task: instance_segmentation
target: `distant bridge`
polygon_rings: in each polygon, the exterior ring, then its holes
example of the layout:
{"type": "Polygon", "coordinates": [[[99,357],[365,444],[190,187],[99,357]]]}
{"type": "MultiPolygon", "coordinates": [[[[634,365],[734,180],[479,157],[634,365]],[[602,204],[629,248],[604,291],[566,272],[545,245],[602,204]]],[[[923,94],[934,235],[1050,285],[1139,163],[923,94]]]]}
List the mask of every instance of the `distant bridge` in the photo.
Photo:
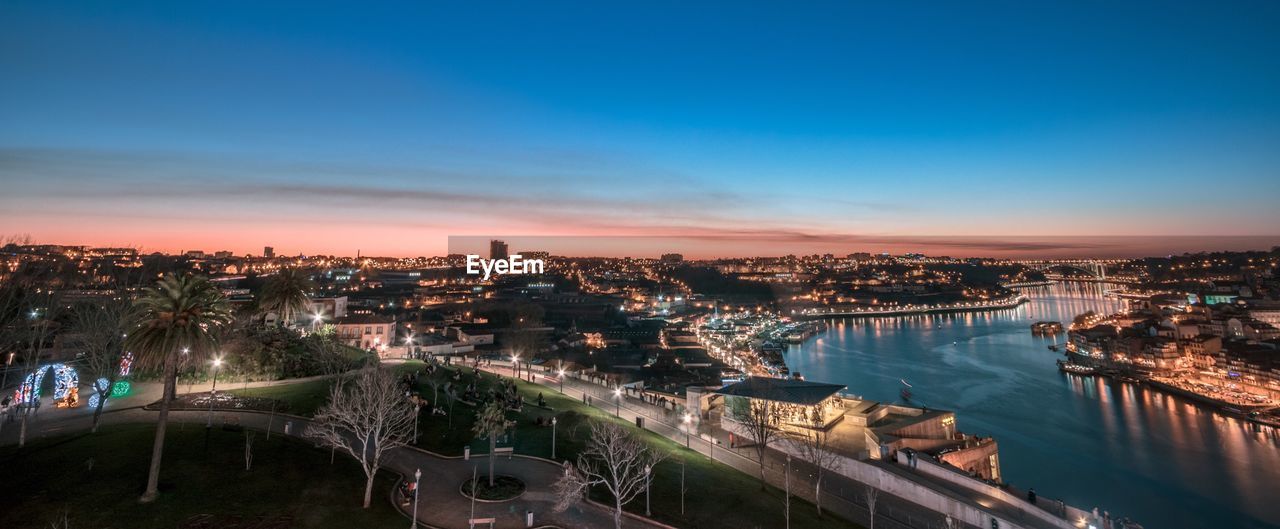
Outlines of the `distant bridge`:
{"type": "Polygon", "coordinates": [[[1121,264],[1128,261],[1122,260],[1071,259],[1055,259],[1053,260],[1015,260],[1006,262],[1012,264],[1019,264],[1035,270],[1044,272],[1056,268],[1069,268],[1083,272],[1097,279],[1107,279],[1107,273],[1106,267],[1110,265],[1121,264]]]}

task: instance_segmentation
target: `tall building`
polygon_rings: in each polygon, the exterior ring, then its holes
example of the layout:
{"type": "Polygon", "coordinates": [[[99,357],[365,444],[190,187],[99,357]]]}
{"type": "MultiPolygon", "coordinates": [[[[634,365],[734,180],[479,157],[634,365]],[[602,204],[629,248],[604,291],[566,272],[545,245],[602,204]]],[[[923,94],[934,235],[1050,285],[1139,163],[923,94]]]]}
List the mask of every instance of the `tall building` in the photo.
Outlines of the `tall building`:
{"type": "Polygon", "coordinates": [[[270,246],[264,246],[263,256],[267,258],[274,258],[275,256],[274,248],[270,246]]]}
{"type": "Polygon", "coordinates": [[[490,240],[490,259],[506,259],[508,256],[508,245],[504,241],[498,240],[490,240]]]}

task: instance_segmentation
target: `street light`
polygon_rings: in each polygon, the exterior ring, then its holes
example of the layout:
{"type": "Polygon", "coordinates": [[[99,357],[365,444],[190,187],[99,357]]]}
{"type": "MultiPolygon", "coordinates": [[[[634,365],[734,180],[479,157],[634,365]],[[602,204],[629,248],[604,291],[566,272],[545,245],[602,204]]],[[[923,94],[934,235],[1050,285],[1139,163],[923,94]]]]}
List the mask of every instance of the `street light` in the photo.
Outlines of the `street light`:
{"type": "Polygon", "coordinates": [[[651,466],[647,464],[644,468],[646,483],[645,482],[646,488],[645,487],[646,497],[646,516],[651,516],[650,505],[650,495],[651,473],[651,466]]]}
{"type": "Polygon", "coordinates": [[[415,446],[418,442],[419,430],[418,425],[421,412],[421,400],[415,400],[414,404],[415,408],[414,433],[413,442],[415,446]]]}
{"type": "Polygon", "coordinates": [[[558,370],[559,378],[560,391],[563,395],[564,391],[564,378],[566,373],[565,369],[562,367],[558,370]]]}
{"type": "Polygon", "coordinates": [[[615,415],[620,418],[620,404],[622,396],[622,392],[621,388],[614,389],[614,395],[616,404],[615,415]]]}
{"type": "Polygon", "coordinates": [[[212,362],[213,366],[213,378],[211,390],[209,398],[209,410],[206,428],[212,428],[212,416],[214,404],[214,398],[216,394],[216,385],[219,368],[222,363],[222,359],[220,358],[215,358],[212,362]]]}
{"type": "Polygon", "coordinates": [[[516,353],[511,355],[512,366],[513,378],[519,378],[517,373],[517,369],[519,357],[516,353]]]}
{"type": "Polygon", "coordinates": [[[686,448],[690,448],[690,440],[691,416],[689,413],[685,413],[683,417],[683,421],[685,425],[686,435],[686,448]]]}
{"type": "Polygon", "coordinates": [[[551,458],[554,460],[556,457],[556,426],[558,422],[556,417],[552,417],[551,421],[553,428],[553,435],[551,449],[551,458]]]}
{"type": "Polygon", "coordinates": [[[416,529],[417,525],[416,514],[418,511],[418,503],[420,484],[420,480],[422,473],[420,468],[415,470],[414,501],[414,508],[411,517],[411,529],[416,529]]]}

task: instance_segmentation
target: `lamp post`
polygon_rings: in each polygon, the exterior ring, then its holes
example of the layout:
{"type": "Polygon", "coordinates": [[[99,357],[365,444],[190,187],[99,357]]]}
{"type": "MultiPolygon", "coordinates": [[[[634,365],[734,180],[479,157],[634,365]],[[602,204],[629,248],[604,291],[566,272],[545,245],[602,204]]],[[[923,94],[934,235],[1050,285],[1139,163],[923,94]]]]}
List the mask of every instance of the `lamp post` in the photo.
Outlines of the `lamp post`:
{"type": "Polygon", "coordinates": [[[620,417],[620,404],[622,396],[622,392],[621,388],[614,389],[615,405],[615,416],[620,417]]]}
{"type": "Polygon", "coordinates": [[[553,433],[551,449],[551,458],[554,460],[556,457],[556,432],[557,418],[553,416],[551,421],[553,428],[553,433]]]}
{"type": "Polygon", "coordinates": [[[651,466],[647,464],[644,468],[646,484],[645,490],[646,494],[646,516],[651,516],[650,505],[650,495],[651,473],[651,466]]]}
{"type": "Polygon", "coordinates": [[[791,455],[788,453],[786,457],[785,487],[786,493],[785,514],[786,526],[789,529],[790,513],[790,475],[791,455]]]}
{"type": "Polygon", "coordinates": [[[414,433],[413,442],[415,446],[418,441],[418,435],[419,430],[418,426],[421,410],[421,406],[420,401],[414,402],[415,408],[414,433]]]}
{"type": "Polygon", "coordinates": [[[419,492],[420,487],[421,469],[419,468],[415,470],[414,501],[414,506],[411,518],[411,529],[416,529],[417,525],[416,520],[416,514],[418,510],[419,492]]]}
{"type": "Polygon", "coordinates": [[[561,367],[558,372],[559,376],[559,381],[560,391],[563,395],[564,391],[564,378],[567,372],[561,367]]]}
{"type": "Polygon", "coordinates": [[[690,436],[691,420],[691,416],[689,413],[685,413],[683,417],[683,421],[685,425],[686,435],[686,448],[690,448],[690,436]]]}
{"type": "Polygon", "coordinates": [[[222,363],[222,358],[216,358],[212,361],[213,367],[213,377],[211,390],[209,398],[209,408],[206,428],[212,428],[212,416],[214,405],[214,398],[216,394],[216,385],[219,368],[222,363]]]}
{"type": "Polygon", "coordinates": [[[513,378],[518,378],[518,364],[519,356],[516,354],[512,354],[511,357],[513,378]]]}
{"type": "Polygon", "coordinates": [[[0,381],[0,391],[7,385],[7,378],[15,356],[15,352],[9,352],[7,356],[5,364],[5,368],[3,376],[3,381],[0,381]]]}

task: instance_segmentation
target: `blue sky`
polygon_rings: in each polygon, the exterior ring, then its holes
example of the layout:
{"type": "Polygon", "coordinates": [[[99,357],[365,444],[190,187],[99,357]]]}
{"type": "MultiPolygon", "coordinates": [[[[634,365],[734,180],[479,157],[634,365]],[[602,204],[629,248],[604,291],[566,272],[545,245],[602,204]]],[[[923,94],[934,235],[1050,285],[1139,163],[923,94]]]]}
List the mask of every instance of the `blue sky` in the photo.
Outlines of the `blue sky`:
{"type": "Polygon", "coordinates": [[[1025,237],[1132,235],[1280,235],[1280,5],[1273,2],[1074,2],[718,3],[380,3],[376,7],[333,3],[179,2],[83,3],[7,2],[0,10],[0,177],[10,191],[0,198],[0,226],[50,242],[136,245],[171,250],[200,246],[245,251],[269,244],[306,252],[413,254],[442,252],[447,235],[765,235],[878,237],[950,236],[1025,237]]]}

